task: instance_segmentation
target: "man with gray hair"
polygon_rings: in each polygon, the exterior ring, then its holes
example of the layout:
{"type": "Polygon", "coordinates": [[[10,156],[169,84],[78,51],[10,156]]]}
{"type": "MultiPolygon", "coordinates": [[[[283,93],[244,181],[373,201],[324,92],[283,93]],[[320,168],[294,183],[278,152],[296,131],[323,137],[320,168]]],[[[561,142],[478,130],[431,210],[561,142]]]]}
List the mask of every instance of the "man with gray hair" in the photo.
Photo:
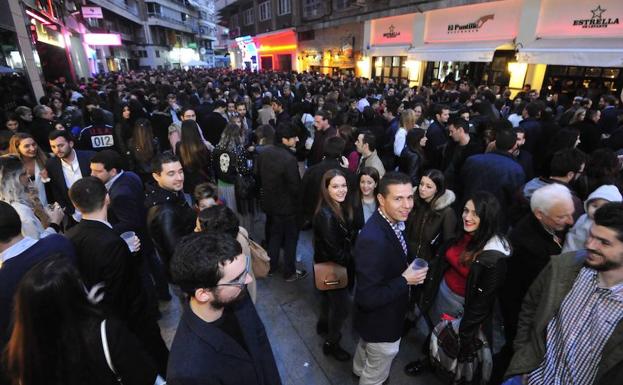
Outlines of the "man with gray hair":
{"type": "Polygon", "coordinates": [[[501,297],[501,303],[505,324],[505,329],[508,347],[510,347],[516,332],[518,316],[524,296],[532,283],[543,269],[549,262],[551,256],[560,254],[566,230],[573,224],[574,205],[571,193],[568,188],[561,184],[553,183],[535,190],[530,199],[531,212],[525,215],[511,231],[509,237],[513,252],[512,256],[508,260],[508,271],[501,297]]]}
{"type": "Polygon", "coordinates": [[[48,139],[50,133],[55,130],[54,125],[54,115],[53,111],[49,106],[43,105],[38,105],[33,108],[34,118],[30,127],[31,133],[39,146],[45,152],[49,154],[51,151],[50,145],[48,139]]]}

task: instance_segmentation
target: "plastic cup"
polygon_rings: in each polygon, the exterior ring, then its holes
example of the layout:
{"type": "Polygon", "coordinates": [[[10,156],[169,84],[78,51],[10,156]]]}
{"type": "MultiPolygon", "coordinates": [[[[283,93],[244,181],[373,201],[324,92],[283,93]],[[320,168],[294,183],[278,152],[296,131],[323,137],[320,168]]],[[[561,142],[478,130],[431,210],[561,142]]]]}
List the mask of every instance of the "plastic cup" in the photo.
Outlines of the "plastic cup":
{"type": "Polygon", "coordinates": [[[126,243],[131,252],[135,252],[137,251],[135,246],[134,246],[136,234],[132,231],[123,232],[120,236],[126,243]]]}
{"type": "Polygon", "coordinates": [[[412,263],[412,267],[414,270],[418,270],[427,268],[428,266],[428,262],[425,260],[421,258],[415,258],[413,262],[412,263]]]}

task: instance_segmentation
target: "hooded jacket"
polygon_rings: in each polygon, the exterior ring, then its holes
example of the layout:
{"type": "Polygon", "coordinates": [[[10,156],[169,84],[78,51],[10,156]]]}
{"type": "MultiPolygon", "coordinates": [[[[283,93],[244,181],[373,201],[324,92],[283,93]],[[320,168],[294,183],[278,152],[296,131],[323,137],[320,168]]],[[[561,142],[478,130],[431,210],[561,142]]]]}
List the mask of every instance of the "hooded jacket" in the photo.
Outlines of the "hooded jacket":
{"type": "Polygon", "coordinates": [[[593,219],[588,216],[588,206],[591,201],[598,199],[602,199],[611,202],[621,202],[623,198],[617,187],[613,185],[603,185],[590,194],[586,201],[584,203],[584,209],[586,213],[579,218],[569,232],[567,233],[562,253],[584,249],[584,244],[587,238],[589,230],[593,223],[593,219]]]}
{"type": "Polygon", "coordinates": [[[421,199],[416,199],[414,208],[411,212],[406,225],[406,239],[411,255],[428,260],[432,259],[435,254],[436,246],[454,238],[457,220],[456,216],[451,206],[456,200],[455,194],[450,190],[446,190],[438,199],[433,202],[432,206],[421,199]]]}

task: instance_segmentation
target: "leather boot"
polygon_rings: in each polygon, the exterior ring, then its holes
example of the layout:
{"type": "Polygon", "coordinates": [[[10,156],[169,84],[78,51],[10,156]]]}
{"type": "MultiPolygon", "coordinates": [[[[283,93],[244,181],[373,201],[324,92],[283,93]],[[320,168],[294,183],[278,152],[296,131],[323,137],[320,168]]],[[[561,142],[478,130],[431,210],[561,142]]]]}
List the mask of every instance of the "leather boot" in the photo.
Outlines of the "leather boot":
{"type": "Polygon", "coordinates": [[[350,360],[351,355],[340,346],[338,341],[334,343],[327,341],[323,345],[323,353],[327,356],[331,356],[338,361],[342,361],[341,362],[350,360]]]}

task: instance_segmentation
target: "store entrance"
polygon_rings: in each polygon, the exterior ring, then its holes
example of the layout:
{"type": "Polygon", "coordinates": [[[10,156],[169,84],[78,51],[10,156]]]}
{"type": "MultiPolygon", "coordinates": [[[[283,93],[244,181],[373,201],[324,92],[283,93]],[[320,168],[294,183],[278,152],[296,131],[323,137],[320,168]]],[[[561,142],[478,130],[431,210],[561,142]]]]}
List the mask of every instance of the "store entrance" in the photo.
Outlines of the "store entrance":
{"type": "Polygon", "coordinates": [[[476,62],[446,61],[428,62],[424,76],[425,84],[429,84],[434,80],[438,80],[442,82],[447,82],[451,81],[457,83],[462,80],[467,80],[476,85],[484,84],[489,85],[495,84],[504,86],[509,84],[510,76],[508,69],[508,63],[514,60],[514,51],[503,50],[499,50],[494,53],[493,58],[491,62],[476,62]]]}
{"type": "Polygon", "coordinates": [[[280,71],[290,72],[292,69],[292,59],[291,55],[287,54],[289,55],[278,55],[279,67],[280,71]]]}
{"type": "Polygon", "coordinates": [[[261,69],[264,70],[272,70],[273,68],[273,60],[272,56],[262,56],[260,60],[261,62],[261,69]]]}
{"type": "Polygon", "coordinates": [[[601,94],[608,93],[618,95],[623,87],[623,71],[621,68],[570,66],[547,65],[544,81],[544,87],[551,93],[555,93],[566,94],[570,97],[576,96],[577,90],[585,90],[587,96],[595,101],[601,94]]]}

